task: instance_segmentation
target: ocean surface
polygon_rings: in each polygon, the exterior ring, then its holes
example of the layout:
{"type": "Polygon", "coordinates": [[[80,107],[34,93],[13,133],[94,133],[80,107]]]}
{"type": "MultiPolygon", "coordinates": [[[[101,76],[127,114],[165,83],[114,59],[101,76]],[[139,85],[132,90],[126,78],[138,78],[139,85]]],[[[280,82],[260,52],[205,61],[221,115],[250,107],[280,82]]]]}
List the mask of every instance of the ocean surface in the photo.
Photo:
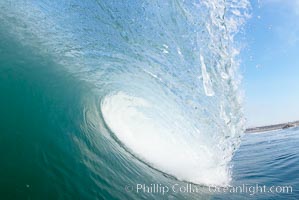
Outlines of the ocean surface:
{"type": "Polygon", "coordinates": [[[244,135],[245,126],[237,58],[242,42],[242,27],[249,16],[249,3],[245,0],[233,1],[179,1],[136,1],[64,0],[16,1],[2,0],[0,4],[0,184],[0,199],[231,199],[298,199],[298,147],[298,128],[274,132],[244,135]],[[279,192],[254,192],[252,188],[257,184],[275,188],[279,192]],[[233,190],[233,186],[249,188],[248,192],[222,192],[226,187],[233,190]],[[282,191],[284,186],[292,186],[292,191],[282,191]]]}

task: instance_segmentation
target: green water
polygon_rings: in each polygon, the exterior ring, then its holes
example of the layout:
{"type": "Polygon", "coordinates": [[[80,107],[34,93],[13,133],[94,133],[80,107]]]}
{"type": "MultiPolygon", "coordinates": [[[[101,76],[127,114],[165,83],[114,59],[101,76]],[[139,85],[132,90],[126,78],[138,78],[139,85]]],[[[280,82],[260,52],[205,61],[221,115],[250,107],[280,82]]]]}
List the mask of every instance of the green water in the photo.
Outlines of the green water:
{"type": "MultiPolygon", "coordinates": [[[[1,177],[0,182],[1,199],[31,199],[42,198],[54,199],[63,198],[67,193],[61,192],[71,187],[75,187],[80,195],[80,188],[77,182],[89,184],[84,177],[85,172],[78,153],[78,149],[74,146],[73,139],[73,134],[77,132],[79,127],[82,116],[82,112],[80,107],[82,86],[83,84],[76,84],[76,81],[71,77],[67,77],[59,71],[59,67],[48,58],[38,54],[34,53],[34,49],[27,48],[7,37],[2,32],[0,46],[1,51],[0,64],[0,109],[1,113],[0,118],[0,128],[1,132],[0,139],[0,146],[1,158],[0,173],[1,177]],[[74,183],[66,182],[67,177],[72,178],[74,183]]],[[[74,192],[73,197],[77,197],[74,192]]]]}

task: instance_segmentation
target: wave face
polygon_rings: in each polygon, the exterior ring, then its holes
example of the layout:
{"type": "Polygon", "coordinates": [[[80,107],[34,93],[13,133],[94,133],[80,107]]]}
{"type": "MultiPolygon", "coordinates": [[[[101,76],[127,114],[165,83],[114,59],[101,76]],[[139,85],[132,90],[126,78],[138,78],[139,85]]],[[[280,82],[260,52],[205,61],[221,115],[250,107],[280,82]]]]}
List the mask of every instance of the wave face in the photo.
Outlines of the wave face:
{"type": "Polygon", "coordinates": [[[239,84],[238,63],[236,59],[238,52],[234,39],[248,16],[247,12],[248,4],[246,0],[234,1],[215,0],[165,1],[99,1],[95,0],[81,1],[60,1],[46,0],[35,2],[19,0],[13,2],[3,0],[0,5],[1,30],[24,46],[49,58],[58,66],[63,68],[77,79],[88,83],[97,100],[85,102],[93,118],[84,117],[86,129],[81,130],[85,136],[83,140],[91,140],[89,124],[94,124],[95,131],[112,142],[105,150],[118,145],[126,151],[119,150],[121,155],[129,158],[132,154],[136,162],[144,163],[149,167],[172,176],[179,180],[188,181],[203,185],[228,185],[231,179],[230,164],[233,154],[239,144],[244,129],[239,84]]]}

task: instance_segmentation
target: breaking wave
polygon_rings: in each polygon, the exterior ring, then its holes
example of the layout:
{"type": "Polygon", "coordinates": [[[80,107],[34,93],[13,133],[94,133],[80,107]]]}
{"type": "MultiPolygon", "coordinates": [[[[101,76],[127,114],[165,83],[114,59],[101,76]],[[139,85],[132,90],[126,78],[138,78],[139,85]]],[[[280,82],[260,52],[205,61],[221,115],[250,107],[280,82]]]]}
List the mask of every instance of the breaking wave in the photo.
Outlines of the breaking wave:
{"type": "Polygon", "coordinates": [[[97,100],[92,102],[93,112],[98,113],[96,120],[105,125],[96,127],[97,132],[104,134],[104,128],[108,128],[110,133],[105,135],[137,158],[151,167],[178,179],[204,185],[228,185],[231,179],[230,164],[233,154],[238,146],[243,132],[243,117],[239,87],[240,80],[236,58],[239,52],[234,39],[248,16],[248,2],[244,0],[239,1],[211,0],[139,1],[99,1],[95,0],[83,1],[50,1],[46,0],[33,2],[18,0],[13,3],[3,0],[0,5],[1,28],[6,30],[6,34],[12,36],[23,45],[34,49],[40,54],[47,56],[77,78],[91,84],[97,100]]]}

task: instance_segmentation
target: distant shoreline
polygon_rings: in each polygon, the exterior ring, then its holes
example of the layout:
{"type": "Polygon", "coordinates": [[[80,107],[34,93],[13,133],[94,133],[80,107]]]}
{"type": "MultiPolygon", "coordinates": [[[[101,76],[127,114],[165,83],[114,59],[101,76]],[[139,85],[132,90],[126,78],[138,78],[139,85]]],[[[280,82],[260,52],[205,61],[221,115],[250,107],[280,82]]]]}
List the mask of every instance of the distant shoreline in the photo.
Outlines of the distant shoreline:
{"type": "Polygon", "coordinates": [[[256,127],[248,128],[245,130],[245,133],[250,133],[263,132],[276,130],[285,129],[293,127],[295,127],[299,126],[299,121],[293,121],[295,122],[290,122],[278,124],[265,126],[256,127]]]}

